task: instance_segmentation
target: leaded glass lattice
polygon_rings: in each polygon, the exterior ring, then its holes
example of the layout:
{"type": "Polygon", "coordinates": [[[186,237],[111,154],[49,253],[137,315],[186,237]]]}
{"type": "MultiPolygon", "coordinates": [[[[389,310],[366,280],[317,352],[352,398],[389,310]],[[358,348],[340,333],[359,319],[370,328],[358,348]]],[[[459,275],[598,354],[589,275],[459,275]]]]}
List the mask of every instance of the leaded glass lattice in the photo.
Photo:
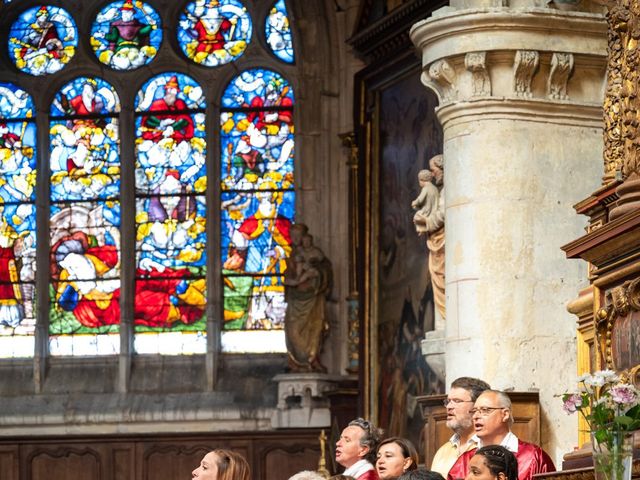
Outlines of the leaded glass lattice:
{"type": "Polygon", "coordinates": [[[204,195],[207,183],[206,179],[205,100],[202,89],[192,78],[178,72],[170,72],[156,76],[144,84],[136,100],[136,233],[135,348],[138,353],[204,353],[206,349],[206,203],[204,195]]]}
{"type": "MultiPolygon", "coordinates": [[[[284,282],[285,260],[291,251],[289,231],[294,218],[295,207],[293,150],[294,146],[293,107],[293,92],[288,82],[277,73],[263,69],[253,69],[242,73],[229,84],[223,95],[220,123],[221,147],[221,256],[224,286],[224,328],[225,332],[244,331],[244,336],[223,333],[223,348],[229,351],[249,351],[252,333],[283,329],[286,305],[284,297],[284,282]]],[[[282,349],[282,344],[272,343],[274,350],[282,349]]]]}
{"type": "Polygon", "coordinates": [[[79,77],[65,85],[54,98],[51,108],[50,125],[50,242],[51,246],[50,321],[50,350],[52,355],[89,355],[112,354],[119,352],[120,294],[120,165],[118,115],[120,108],[119,98],[112,86],[100,78],[79,77]]]}
{"type": "Polygon", "coordinates": [[[36,126],[34,120],[35,108],[29,93],[12,84],[0,83],[0,357],[28,357],[33,355],[34,348],[35,316],[34,302],[35,288],[36,216],[35,205],[36,157],[36,126]]]}
{"type": "Polygon", "coordinates": [[[275,55],[284,62],[289,63],[294,63],[294,53],[291,28],[289,18],[284,0],[279,0],[274,3],[266,19],[265,26],[265,35],[267,43],[275,55]]]}
{"type": "Polygon", "coordinates": [[[36,76],[51,74],[59,71],[69,62],[74,55],[78,44],[78,37],[76,25],[70,14],[63,9],[55,6],[45,5],[25,10],[13,24],[10,30],[8,46],[10,56],[17,68],[23,72],[36,76]]]}
{"type": "Polygon", "coordinates": [[[162,41],[162,32],[160,16],[149,4],[138,1],[126,0],[110,3],[100,10],[92,26],[90,42],[96,55],[101,62],[117,70],[132,70],[151,62],[157,53],[162,41]]]}
{"type": "Polygon", "coordinates": [[[233,61],[242,55],[251,40],[252,28],[251,18],[243,4],[237,0],[195,1],[187,4],[180,16],[177,31],[178,42],[185,55],[195,63],[209,67],[219,66],[233,61]]]}

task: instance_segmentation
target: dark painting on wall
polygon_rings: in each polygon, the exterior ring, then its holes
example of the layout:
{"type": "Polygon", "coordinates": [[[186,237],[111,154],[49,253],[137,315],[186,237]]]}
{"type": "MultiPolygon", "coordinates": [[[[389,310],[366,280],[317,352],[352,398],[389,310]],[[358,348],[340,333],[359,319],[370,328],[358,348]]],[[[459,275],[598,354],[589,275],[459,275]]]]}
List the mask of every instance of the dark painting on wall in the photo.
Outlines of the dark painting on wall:
{"type": "Polygon", "coordinates": [[[374,326],[378,337],[373,349],[377,358],[377,374],[372,377],[377,385],[377,399],[373,399],[377,404],[378,422],[388,436],[401,436],[411,439],[419,449],[423,423],[416,397],[441,392],[443,387],[427,365],[421,352],[421,342],[426,331],[434,329],[434,302],[428,268],[428,251],[424,234],[419,236],[413,223],[414,210],[411,203],[420,193],[418,171],[428,168],[428,159],[442,151],[442,131],[435,114],[438,101],[436,95],[421,84],[419,71],[414,70],[379,90],[378,145],[378,239],[377,312],[374,326]]]}

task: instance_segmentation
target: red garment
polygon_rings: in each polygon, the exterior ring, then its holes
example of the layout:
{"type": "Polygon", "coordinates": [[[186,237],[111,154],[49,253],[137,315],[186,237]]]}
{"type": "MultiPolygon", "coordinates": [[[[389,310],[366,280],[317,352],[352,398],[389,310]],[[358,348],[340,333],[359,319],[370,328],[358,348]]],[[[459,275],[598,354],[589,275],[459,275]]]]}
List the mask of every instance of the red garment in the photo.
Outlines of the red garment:
{"type": "MultiPolygon", "coordinates": [[[[174,119],[174,125],[173,123],[174,130],[170,137],[177,142],[185,140],[189,140],[194,137],[194,126],[191,116],[185,113],[174,114],[171,113],[161,114],[143,117],[142,124],[146,129],[142,134],[143,139],[157,142],[163,139],[163,130],[156,127],[163,119],[174,119]]],[[[187,106],[185,102],[178,98],[170,107],[166,102],[163,97],[151,103],[149,111],[169,112],[174,111],[183,111],[187,110],[187,106]]]]}
{"type": "Polygon", "coordinates": [[[17,282],[19,281],[15,257],[12,245],[11,247],[0,247],[0,305],[18,305],[19,293],[17,282]]]}
{"type": "MultiPolygon", "coordinates": [[[[182,281],[190,279],[188,269],[172,269],[166,268],[162,273],[154,269],[148,271],[139,269],[137,271],[138,278],[136,282],[136,290],[134,310],[134,324],[155,327],[162,327],[169,328],[176,319],[171,319],[172,301],[171,297],[177,295],[176,290],[182,281]]],[[[185,324],[192,324],[201,318],[204,312],[202,306],[186,304],[178,301],[174,308],[180,315],[179,320],[185,324]]]]}
{"type": "MultiPolygon", "coordinates": [[[[515,454],[518,464],[518,480],[532,480],[533,474],[552,472],[556,471],[553,461],[541,447],[518,439],[518,450],[515,454]]],[[[462,454],[458,459],[449,472],[446,480],[457,480],[464,479],[468,472],[470,459],[475,453],[477,449],[473,449],[462,454]]]]}
{"type": "Polygon", "coordinates": [[[229,31],[232,25],[230,21],[224,18],[216,31],[210,31],[200,19],[195,25],[194,30],[196,31],[198,44],[196,48],[196,52],[204,52],[208,54],[217,50],[223,49],[226,42],[223,34],[229,31]]]}
{"type": "Polygon", "coordinates": [[[280,98],[275,102],[264,101],[261,97],[254,97],[250,106],[252,108],[260,108],[274,106],[289,108],[292,110],[282,110],[278,111],[278,119],[274,122],[265,122],[265,114],[272,112],[261,110],[247,113],[247,121],[252,122],[257,118],[255,124],[257,129],[260,130],[264,129],[267,125],[274,125],[278,127],[284,124],[291,125],[293,120],[293,103],[291,99],[287,97],[280,98]]]}
{"type": "Polygon", "coordinates": [[[367,471],[363,474],[359,476],[356,480],[379,480],[379,477],[375,469],[373,469],[367,471]]]}
{"type": "Polygon", "coordinates": [[[69,102],[70,105],[73,109],[75,114],[80,115],[86,115],[94,113],[96,104],[95,98],[92,99],[90,108],[89,110],[83,101],[82,95],[81,94],[72,98],[69,102]]]}

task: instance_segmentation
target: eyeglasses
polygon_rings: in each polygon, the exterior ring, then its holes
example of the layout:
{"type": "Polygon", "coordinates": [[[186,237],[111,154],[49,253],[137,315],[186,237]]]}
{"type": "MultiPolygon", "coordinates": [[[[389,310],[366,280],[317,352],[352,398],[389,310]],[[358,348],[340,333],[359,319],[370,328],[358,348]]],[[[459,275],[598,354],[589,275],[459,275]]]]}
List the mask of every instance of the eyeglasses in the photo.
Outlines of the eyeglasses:
{"type": "Polygon", "coordinates": [[[443,399],[443,404],[446,408],[447,407],[449,403],[453,403],[455,407],[456,406],[462,403],[472,403],[475,401],[471,400],[467,401],[459,399],[451,398],[445,398],[447,399],[443,399]]]}
{"type": "Polygon", "coordinates": [[[485,417],[489,415],[495,410],[499,410],[506,409],[506,407],[478,407],[470,410],[470,414],[474,415],[477,413],[481,416],[485,417]]]}

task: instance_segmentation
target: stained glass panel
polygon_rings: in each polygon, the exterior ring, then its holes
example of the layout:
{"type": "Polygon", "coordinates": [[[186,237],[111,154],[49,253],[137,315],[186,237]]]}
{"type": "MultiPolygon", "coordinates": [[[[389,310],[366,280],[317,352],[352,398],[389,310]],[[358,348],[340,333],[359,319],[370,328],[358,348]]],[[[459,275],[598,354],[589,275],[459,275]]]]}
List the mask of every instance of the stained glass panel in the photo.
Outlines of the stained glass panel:
{"type": "Polygon", "coordinates": [[[125,0],[111,3],[100,10],[92,26],[90,41],[95,54],[101,62],[117,70],[133,70],[152,61],[156,54],[162,41],[162,31],[160,15],[149,5],[140,1],[125,0]]]}
{"type": "Polygon", "coordinates": [[[251,40],[252,28],[251,19],[243,4],[237,0],[197,0],[187,4],[179,17],[177,32],[178,43],[186,56],[195,63],[210,67],[218,66],[234,61],[242,55],[251,40]]]}
{"type": "Polygon", "coordinates": [[[136,182],[136,296],[134,318],[136,336],[135,345],[137,353],[204,353],[206,349],[206,278],[206,203],[203,194],[206,189],[206,153],[204,99],[201,87],[190,77],[173,72],[154,77],[143,86],[136,101],[136,182]]]}
{"type": "Polygon", "coordinates": [[[278,58],[287,63],[293,63],[294,59],[294,55],[291,28],[286,7],[284,0],[278,0],[274,4],[267,17],[265,24],[265,34],[267,43],[273,52],[278,58]]]}
{"type": "Polygon", "coordinates": [[[50,242],[51,246],[50,321],[50,351],[52,355],[90,355],[113,354],[119,352],[120,294],[120,233],[121,217],[119,195],[120,183],[119,133],[116,115],[120,109],[119,99],[113,87],[101,79],[80,77],[66,85],[57,93],[51,105],[50,140],[50,242]]]}
{"type": "Polygon", "coordinates": [[[34,307],[35,285],[36,215],[34,204],[36,172],[36,128],[33,117],[34,107],[30,96],[24,91],[12,84],[0,83],[0,357],[29,357],[34,353],[35,312],[34,307]]]}
{"type": "Polygon", "coordinates": [[[78,35],[76,25],[69,13],[58,7],[49,5],[30,8],[23,12],[13,24],[10,29],[8,46],[9,54],[18,69],[31,75],[38,76],[54,73],[62,69],[71,59],[74,55],[78,44],[78,35]]]}
{"type": "MultiPolygon", "coordinates": [[[[276,330],[283,329],[285,310],[283,275],[286,268],[285,260],[291,251],[289,231],[294,219],[295,207],[294,177],[293,94],[289,85],[279,74],[263,69],[255,69],[244,72],[230,83],[222,98],[223,109],[220,119],[221,141],[221,256],[224,287],[224,330],[229,333],[233,331],[276,330]]],[[[229,351],[254,351],[255,346],[248,339],[243,345],[238,335],[225,336],[223,332],[223,347],[229,351]]]]}

